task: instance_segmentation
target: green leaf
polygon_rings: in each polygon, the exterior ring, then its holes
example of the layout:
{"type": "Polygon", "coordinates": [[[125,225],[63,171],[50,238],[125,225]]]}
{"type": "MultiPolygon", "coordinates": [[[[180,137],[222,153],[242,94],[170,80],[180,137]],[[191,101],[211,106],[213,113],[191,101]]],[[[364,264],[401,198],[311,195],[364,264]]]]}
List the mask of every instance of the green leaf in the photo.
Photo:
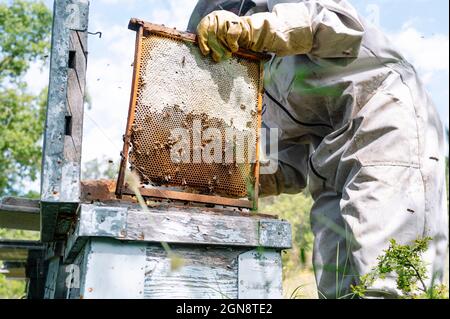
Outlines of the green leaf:
{"type": "Polygon", "coordinates": [[[23,78],[33,62],[45,62],[49,54],[51,27],[52,19],[50,10],[40,1],[14,0],[0,3],[0,124],[2,128],[0,132],[0,196],[7,195],[23,195],[24,182],[37,180],[41,162],[41,150],[47,92],[46,90],[37,96],[30,93],[23,78]]]}

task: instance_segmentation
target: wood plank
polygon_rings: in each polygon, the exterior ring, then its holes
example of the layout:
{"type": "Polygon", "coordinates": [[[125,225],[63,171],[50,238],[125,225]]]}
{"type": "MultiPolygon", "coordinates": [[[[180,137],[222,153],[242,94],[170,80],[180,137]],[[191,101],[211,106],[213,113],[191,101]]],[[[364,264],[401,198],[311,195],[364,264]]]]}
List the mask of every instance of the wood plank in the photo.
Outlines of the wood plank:
{"type": "Polygon", "coordinates": [[[49,261],[47,273],[46,278],[45,288],[44,295],[44,299],[53,299],[55,295],[57,278],[59,271],[60,262],[60,258],[56,257],[52,257],[49,261]]]}
{"type": "MultiPolygon", "coordinates": [[[[212,204],[216,205],[236,207],[246,208],[253,209],[253,202],[249,200],[228,198],[219,196],[207,195],[196,194],[177,191],[166,190],[157,188],[140,188],[141,195],[146,197],[155,198],[170,199],[189,202],[212,204]]],[[[134,192],[125,186],[123,189],[123,194],[134,195],[134,192]]]]}
{"type": "Polygon", "coordinates": [[[146,245],[141,243],[123,243],[109,239],[94,238],[90,240],[84,260],[80,289],[80,298],[87,299],[141,299],[143,296],[145,273],[146,253],[145,255],[146,245]]]}
{"type": "Polygon", "coordinates": [[[75,70],[69,69],[68,71],[67,100],[68,112],[66,116],[71,118],[66,118],[65,121],[69,126],[65,135],[64,155],[66,161],[70,161],[78,163],[81,162],[81,152],[82,146],[83,126],[84,98],[80,89],[76,75],[75,70]]]}
{"type": "Polygon", "coordinates": [[[183,266],[175,271],[171,271],[171,259],[163,249],[159,246],[149,245],[146,250],[145,280],[144,283],[144,299],[151,299],[236,299],[238,295],[238,278],[237,257],[245,250],[239,249],[235,249],[231,250],[214,248],[210,249],[199,247],[172,247],[172,251],[182,262],[183,266]]]}
{"type": "MultiPolygon", "coordinates": [[[[140,209],[140,208],[134,195],[124,196],[119,200],[114,192],[116,188],[116,180],[81,180],[82,195],[81,193],[81,201],[87,204],[90,204],[94,202],[101,202],[113,206],[123,204],[131,208],[140,209]]],[[[184,211],[187,209],[191,212],[212,214],[236,216],[242,216],[254,218],[277,219],[279,216],[272,214],[263,214],[243,209],[232,207],[218,208],[220,207],[209,207],[198,205],[188,205],[182,203],[166,202],[163,201],[159,202],[149,202],[149,206],[153,209],[156,209],[162,213],[165,212],[169,212],[173,210],[178,211],[184,211]]]]}
{"type": "Polygon", "coordinates": [[[26,265],[23,263],[5,263],[4,266],[4,270],[2,270],[2,271],[6,277],[6,278],[11,279],[19,280],[26,279],[26,265]]]}
{"type": "Polygon", "coordinates": [[[87,62],[88,52],[88,35],[87,31],[76,31],[78,38],[81,44],[84,55],[87,62]]]}
{"type": "Polygon", "coordinates": [[[0,240],[0,261],[7,261],[22,262],[28,260],[29,251],[33,250],[34,251],[38,251],[44,249],[42,244],[38,242],[34,241],[7,240],[0,240]]]}
{"type": "Polygon", "coordinates": [[[27,249],[9,248],[0,248],[0,260],[3,261],[26,261],[28,257],[28,251],[27,249]]]}
{"type": "Polygon", "coordinates": [[[131,139],[132,126],[134,119],[137,100],[137,89],[139,82],[139,74],[141,59],[143,28],[139,27],[136,32],[135,47],[135,53],[133,67],[133,72],[131,90],[130,102],[128,114],[127,119],[127,124],[124,143],[123,148],[121,154],[121,163],[119,168],[119,172],[117,182],[117,186],[116,193],[119,197],[122,196],[125,179],[125,174],[129,150],[131,139]]]}
{"type": "Polygon", "coordinates": [[[40,231],[40,209],[39,200],[35,200],[22,198],[8,197],[0,199],[0,228],[4,228],[25,230],[40,231]]]}
{"type": "Polygon", "coordinates": [[[275,219],[268,219],[263,215],[239,213],[225,209],[222,214],[219,209],[213,209],[194,207],[181,207],[161,206],[149,207],[147,211],[141,210],[138,205],[130,203],[108,204],[81,204],[78,217],[77,226],[69,236],[64,254],[66,262],[70,263],[76,258],[87,238],[100,237],[107,237],[127,241],[155,243],[164,242],[175,244],[209,245],[235,247],[265,247],[279,249],[291,248],[291,229],[289,223],[275,219]]]}
{"type": "Polygon", "coordinates": [[[77,77],[77,81],[83,96],[84,92],[79,83],[85,82],[85,72],[86,58],[82,48],[77,35],[71,39],[72,30],[87,32],[89,5],[88,1],[79,0],[71,1],[54,1],[50,72],[49,91],[47,107],[44,140],[42,168],[41,199],[42,203],[41,226],[41,240],[50,242],[54,237],[54,233],[58,223],[58,216],[59,212],[67,213],[68,208],[72,209],[71,213],[75,213],[80,197],[79,179],[81,168],[81,162],[72,160],[79,151],[76,147],[72,152],[71,158],[67,160],[64,156],[71,153],[70,149],[64,150],[69,141],[65,138],[66,116],[75,113],[74,108],[69,111],[67,99],[68,97],[69,63],[70,48],[78,47],[80,54],[75,54],[75,59],[80,58],[85,62],[75,62],[80,68],[75,67],[77,77]]]}
{"type": "Polygon", "coordinates": [[[177,269],[172,269],[172,257],[159,245],[140,243],[123,243],[109,239],[91,239],[82,254],[81,276],[80,297],[85,299],[98,298],[134,298],[138,299],[145,298],[152,299],[165,298],[170,299],[215,298],[219,299],[232,298],[237,298],[238,292],[238,256],[246,251],[245,249],[227,249],[200,247],[187,247],[172,245],[171,250],[182,262],[177,269]]]}
{"type": "Polygon", "coordinates": [[[183,213],[172,212],[171,214],[150,214],[140,211],[130,211],[127,218],[126,238],[135,240],[183,243],[214,244],[246,246],[253,246],[258,245],[258,223],[254,220],[243,217],[230,217],[210,216],[201,214],[183,213]]]}
{"type": "Polygon", "coordinates": [[[239,299],[281,299],[283,295],[282,292],[282,264],[280,251],[266,250],[259,251],[253,250],[240,255],[238,260],[239,284],[239,299]]]}
{"type": "Polygon", "coordinates": [[[70,43],[69,50],[75,51],[74,67],[75,66],[74,70],[76,74],[78,83],[83,96],[84,96],[86,83],[86,76],[87,60],[83,46],[78,35],[78,31],[70,31],[70,43]]]}

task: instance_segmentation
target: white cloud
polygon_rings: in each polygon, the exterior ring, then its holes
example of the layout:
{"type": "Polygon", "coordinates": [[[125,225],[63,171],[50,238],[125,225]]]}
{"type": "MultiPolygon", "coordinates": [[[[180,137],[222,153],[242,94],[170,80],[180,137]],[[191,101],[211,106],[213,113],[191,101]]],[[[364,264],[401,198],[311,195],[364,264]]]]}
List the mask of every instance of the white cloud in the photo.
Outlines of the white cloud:
{"type": "Polygon", "coordinates": [[[431,36],[424,36],[409,23],[406,23],[399,32],[392,33],[389,35],[394,44],[399,48],[401,53],[420,71],[424,74],[431,72],[442,71],[449,71],[449,37],[445,34],[435,34],[431,36]]]}
{"type": "MultiPolygon", "coordinates": [[[[169,1],[164,1],[165,5],[156,10],[151,12],[151,21],[155,23],[164,24],[169,27],[176,27],[177,29],[184,30],[186,29],[190,16],[198,0],[186,0],[182,1],[176,0],[167,0],[169,1]]],[[[150,1],[156,4],[156,0],[150,1]]],[[[148,6],[151,7],[152,3],[148,6]]]]}
{"type": "MultiPolygon", "coordinates": [[[[107,12],[91,12],[91,30],[107,30],[100,39],[91,38],[90,41],[96,41],[95,46],[91,46],[88,60],[87,85],[92,102],[92,110],[86,110],[84,125],[83,148],[83,162],[96,158],[101,158],[105,156],[118,161],[123,143],[122,139],[125,129],[128,112],[131,84],[135,34],[126,27],[108,19],[107,12]]],[[[184,30],[188,22],[192,10],[196,4],[196,0],[181,1],[171,0],[165,2],[148,0],[136,0],[132,3],[137,7],[143,6],[150,9],[140,15],[138,11],[135,16],[152,22],[184,30]]],[[[116,0],[99,0],[104,3],[111,5],[121,5],[126,1],[116,0]]]]}

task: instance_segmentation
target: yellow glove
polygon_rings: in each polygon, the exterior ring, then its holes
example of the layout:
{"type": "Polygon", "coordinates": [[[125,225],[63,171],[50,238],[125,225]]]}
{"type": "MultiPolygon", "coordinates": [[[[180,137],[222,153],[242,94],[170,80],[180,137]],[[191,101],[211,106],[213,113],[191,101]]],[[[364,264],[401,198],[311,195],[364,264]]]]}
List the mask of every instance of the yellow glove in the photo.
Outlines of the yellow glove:
{"type": "Polygon", "coordinates": [[[275,6],[272,12],[264,13],[259,13],[248,16],[240,17],[231,12],[223,10],[212,12],[201,20],[197,28],[198,39],[200,48],[203,54],[207,55],[211,52],[214,60],[217,61],[228,58],[241,47],[258,52],[272,52],[280,56],[307,53],[311,50],[313,38],[308,10],[302,3],[288,4],[279,4],[275,6]]]}
{"type": "Polygon", "coordinates": [[[202,19],[197,27],[198,41],[201,51],[204,55],[208,55],[211,52],[213,58],[216,62],[231,57],[231,54],[238,51],[240,38],[248,37],[248,27],[240,17],[233,13],[225,10],[220,11],[214,11],[202,19]]]}

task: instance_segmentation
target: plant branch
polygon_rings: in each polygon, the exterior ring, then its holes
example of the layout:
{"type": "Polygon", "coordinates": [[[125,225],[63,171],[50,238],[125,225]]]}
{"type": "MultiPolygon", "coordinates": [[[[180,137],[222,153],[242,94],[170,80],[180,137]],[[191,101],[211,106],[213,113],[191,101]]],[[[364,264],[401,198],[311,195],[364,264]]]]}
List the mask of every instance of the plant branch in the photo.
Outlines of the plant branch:
{"type": "Polygon", "coordinates": [[[418,271],[411,262],[408,261],[408,266],[409,266],[413,269],[416,274],[417,277],[421,283],[423,288],[417,288],[419,289],[426,293],[428,290],[422,278],[422,277],[418,271]]]}

